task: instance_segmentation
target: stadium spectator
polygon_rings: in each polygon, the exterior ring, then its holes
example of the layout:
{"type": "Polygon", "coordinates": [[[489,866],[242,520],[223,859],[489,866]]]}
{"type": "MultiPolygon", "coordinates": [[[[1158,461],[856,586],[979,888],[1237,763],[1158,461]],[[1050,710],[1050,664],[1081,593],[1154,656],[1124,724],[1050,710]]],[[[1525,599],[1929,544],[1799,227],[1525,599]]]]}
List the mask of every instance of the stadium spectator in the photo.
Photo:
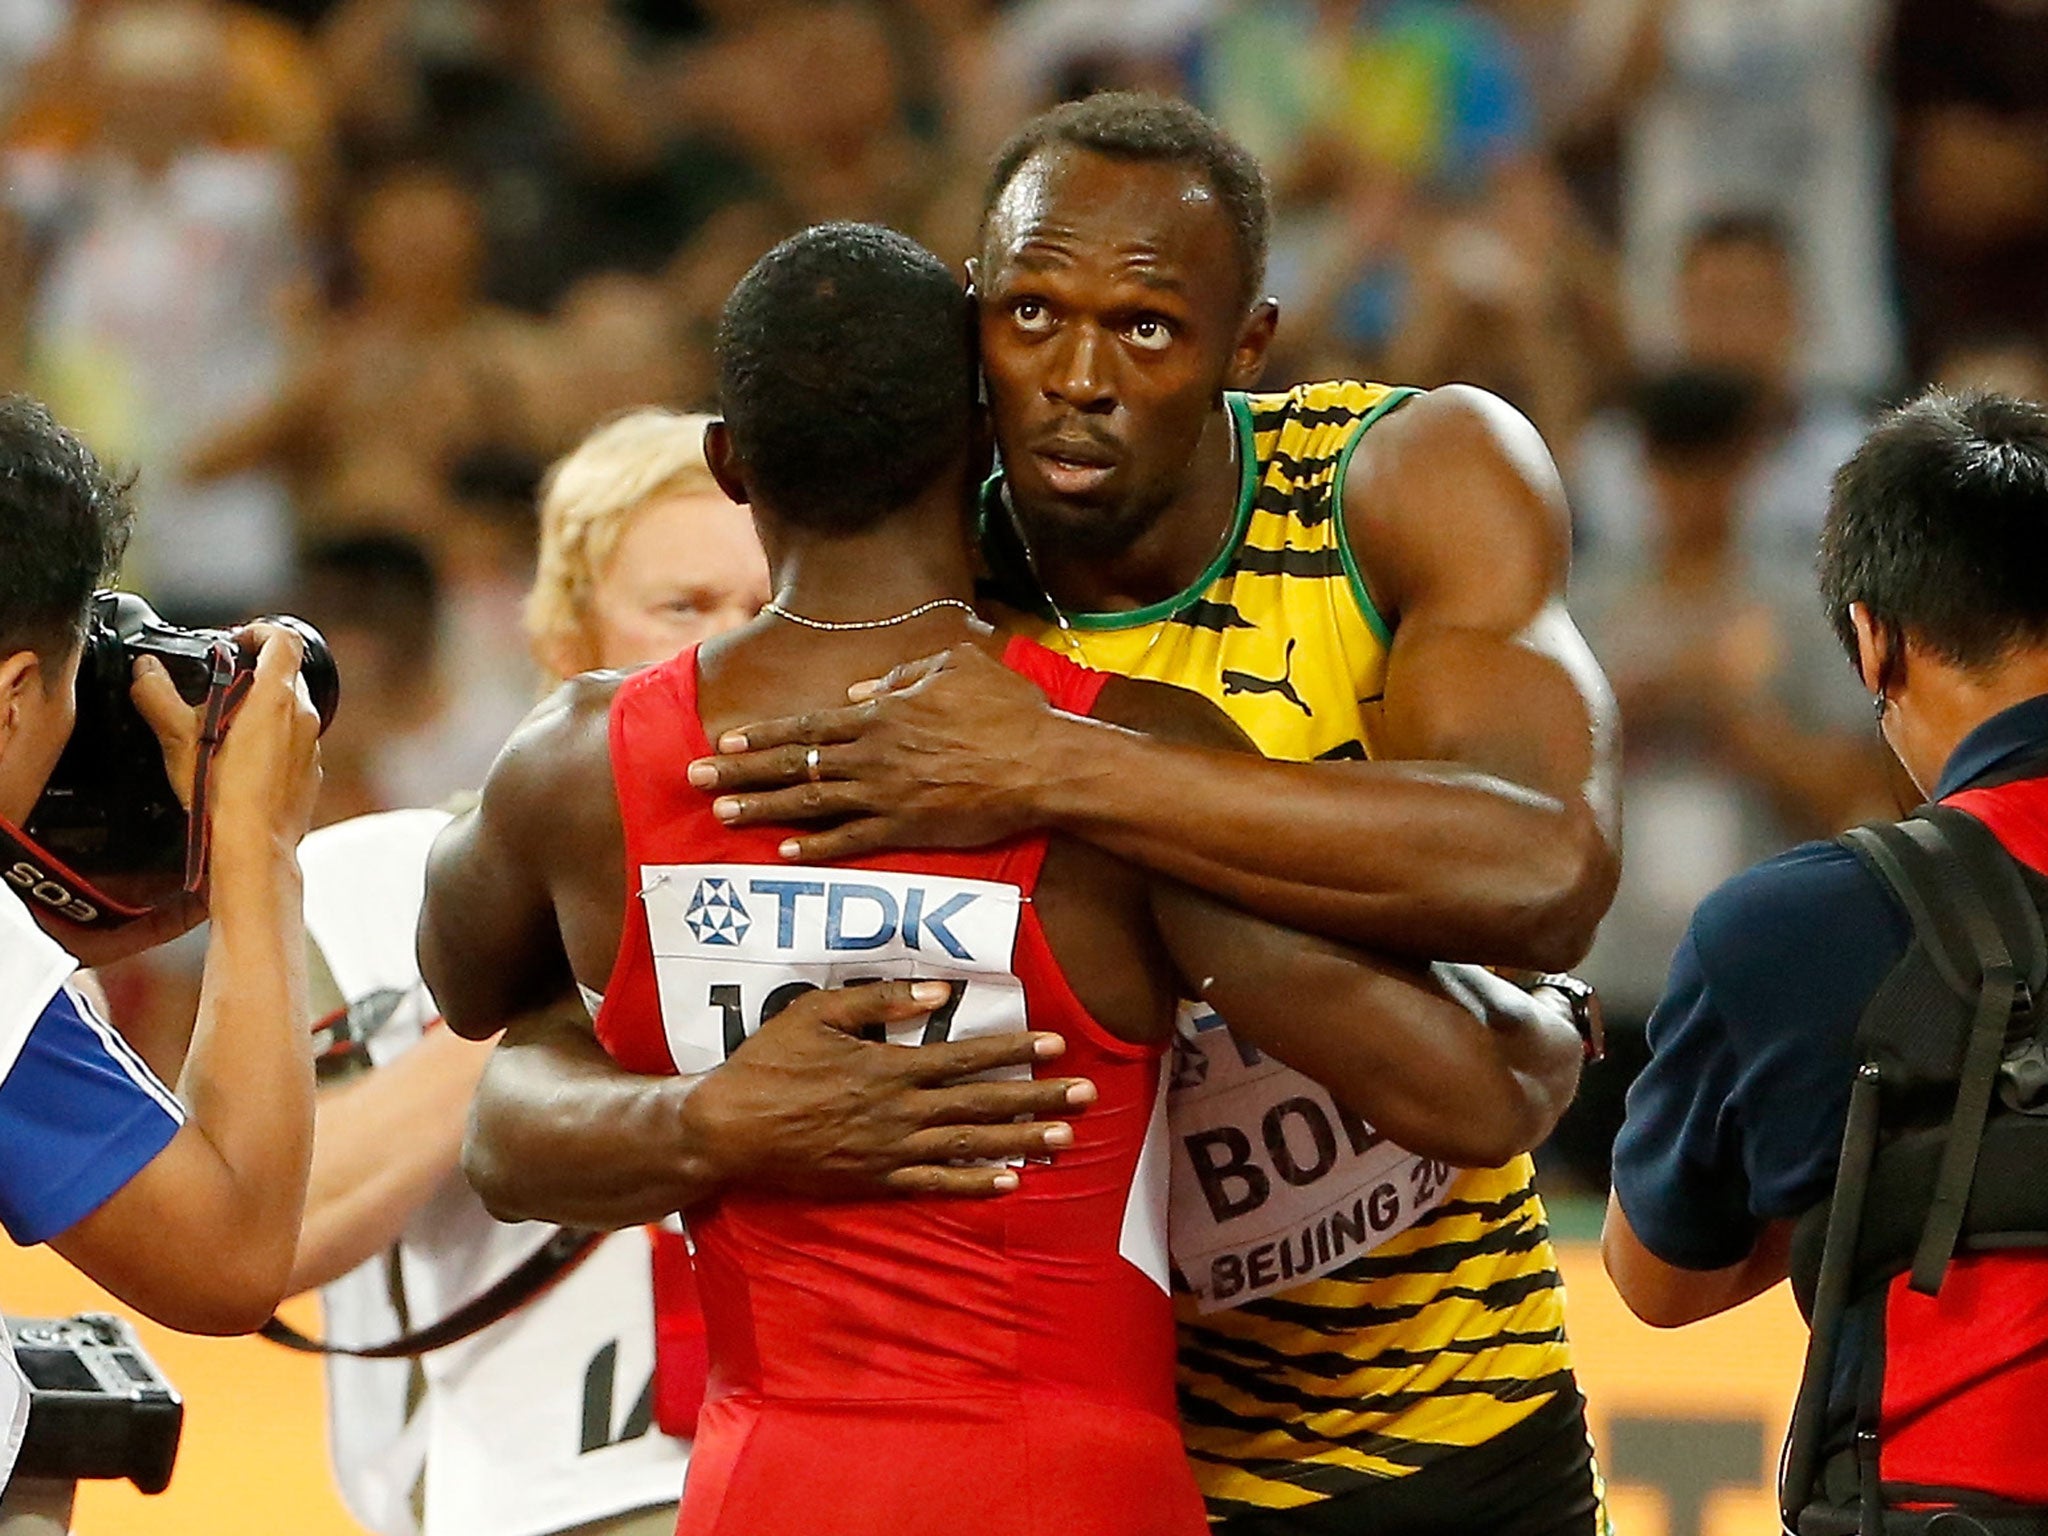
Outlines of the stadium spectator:
{"type": "Polygon", "coordinates": [[[1401,320],[1386,349],[1384,374],[1430,386],[1452,382],[1474,383],[1515,400],[1550,442],[1575,442],[1596,404],[1609,393],[1625,362],[1612,258],[1578,213],[1561,176],[1539,159],[1527,159],[1496,171],[1490,196],[1430,222],[1411,274],[1401,320]]]}
{"type": "Polygon", "coordinates": [[[1643,555],[1596,546],[1580,559],[1572,584],[1572,609],[1614,687],[1623,722],[1623,796],[1628,822],[1621,884],[1584,968],[1606,1004],[1611,1062],[1589,1075],[1557,1144],[1590,1183],[1604,1183],[1607,1151],[1621,1118],[1620,1094],[1645,1055],[1642,1031],[1693,909],[1711,889],[1741,869],[1808,837],[1826,835],[1886,806],[1879,761],[1868,739],[1868,704],[1832,651],[1804,565],[1756,556],[1741,535],[1742,492],[1759,446],[1757,391],[1740,376],[1688,372],[1652,379],[1638,390],[1632,413],[1644,441],[1652,525],[1643,555]]]}
{"type": "Polygon", "coordinates": [[[322,541],[304,551],[291,611],[313,623],[327,641],[347,689],[348,703],[322,738],[323,784],[314,824],[323,825],[406,803],[393,793],[390,758],[395,743],[423,726],[437,712],[446,691],[437,654],[439,594],[434,564],[418,542],[400,534],[370,533],[322,541]]]}
{"type": "Polygon", "coordinates": [[[210,7],[124,2],[90,13],[82,23],[80,98],[86,135],[72,147],[19,148],[9,157],[9,198],[38,259],[25,323],[31,385],[103,451],[137,464],[149,483],[149,515],[138,524],[134,569],[165,613],[218,623],[274,603],[288,578],[292,530],[285,486],[268,466],[251,464],[207,485],[182,472],[182,460],[195,445],[262,402],[282,381],[287,363],[284,303],[305,276],[295,224],[298,208],[292,163],[273,148],[232,146],[227,18],[210,7]]]}
{"type": "Polygon", "coordinates": [[[748,190],[775,205],[794,227],[835,218],[866,215],[915,230],[942,168],[931,144],[916,132],[911,118],[911,74],[885,9],[850,0],[821,0],[815,4],[759,6],[680,54],[667,71],[662,97],[675,133],[733,146],[752,173],[748,190]]]}
{"type": "Polygon", "coordinates": [[[1930,372],[1935,382],[1955,395],[1976,392],[1998,393],[2036,402],[2048,401],[2048,346],[2019,332],[2009,331],[1978,338],[1960,338],[1947,345],[1935,359],[1930,372]]]}
{"type": "Polygon", "coordinates": [[[1430,258],[1418,250],[1415,232],[1438,202],[1462,202],[1487,192],[1497,172],[1531,152],[1538,142],[1529,89],[1512,37],[1485,8],[1440,0],[1346,0],[1316,5],[1256,0],[1222,10],[1202,34],[1190,68],[1191,93],[1268,167],[1276,199],[1269,284],[1287,310],[1304,317],[1278,363],[1288,377],[1344,357],[1361,376],[1385,376],[1384,353],[1409,302],[1411,267],[1430,258]]]}
{"type": "Polygon", "coordinates": [[[1793,296],[1808,322],[1789,364],[1799,380],[1865,394],[1889,384],[1897,361],[1897,327],[1890,307],[1882,146],[1873,60],[1889,0],[1636,0],[1633,24],[1644,83],[1625,132],[1623,240],[1632,324],[1638,349],[1651,365],[1666,365],[1689,351],[1682,284],[1701,222],[1730,207],[1768,212],[1780,228],[1798,286],[1793,296]]]}
{"type": "Polygon", "coordinates": [[[465,452],[491,443],[522,443],[530,436],[528,399],[541,354],[532,326],[483,303],[479,289],[485,235],[475,203],[454,180],[429,168],[399,172],[360,197],[349,230],[354,297],[315,325],[296,367],[273,398],[194,449],[187,470],[196,480],[273,466],[290,476],[304,527],[323,532],[378,524],[432,537],[448,475],[465,452]]]}
{"type": "Polygon", "coordinates": [[[485,233],[482,290],[489,299],[537,314],[552,306],[578,277],[605,267],[655,268],[702,213],[702,193],[673,171],[652,85],[629,30],[607,5],[569,0],[345,0],[324,22],[321,33],[347,161],[372,174],[430,157],[476,196],[485,233]]]}
{"type": "Polygon", "coordinates": [[[2013,0],[1898,0],[1887,60],[1895,118],[1896,235],[1900,278],[1912,362],[1921,369],[1954,337],[2011,328],[2048,342],[2048,307],[2037,279],[2048,256],[2048,11],[2013,0]]]}
{"type": "Polygon", "coordinates": [[[572,288],[554,313],[547,338],[548,364],[544,386],[533,391],[533,427],[539,444],[566,452],[595,424],[642,406],[678,406],[703,394],[708,379],[702,360],[690,348],[671,287],[662,281],[614,271],[587,276],[572,288]]]}
{"type": "MultiPolygon", "coordinates": [[[[1802,383],[1796,365],[1805,328],[1799,262],[1784,224],[1766,214],[1730,213],[1706,220],[1691,234],[1680,279],[1679,366],[1734,374],[1748,381],[1757,396],[1754,407],[1755,450],[1741,490],[1739,529],[1757,553],[1805,555],[1818,532],[1832,475],[1861,439],[1862,414],[1843,396],[1802,383]]],[[[1574,504],[1579,539],[1589,547],[1605,543],[1620,551],[1640,550],[1655,525],[1642,427],[1630,414],[1616,411],[1593,419],[1573,458],[1574,504]]]]}

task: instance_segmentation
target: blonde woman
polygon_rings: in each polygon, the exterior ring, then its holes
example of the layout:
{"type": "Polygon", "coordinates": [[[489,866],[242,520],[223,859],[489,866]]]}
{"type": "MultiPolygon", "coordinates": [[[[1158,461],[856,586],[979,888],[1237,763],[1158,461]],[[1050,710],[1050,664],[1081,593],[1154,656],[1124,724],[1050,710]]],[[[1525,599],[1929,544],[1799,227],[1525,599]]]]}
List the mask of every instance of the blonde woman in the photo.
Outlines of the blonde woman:
{"type": "MultiPolygon", "coordinates": [[[[653,1341],[648,1238],[637,1228],[615,1234],[543,1295],[471,1339],[423,1357],[424,1398],[414,1391],[409,1361],[329,1360],[331,1448],[340,1489],[359,1520],[381,1536],[668,1536],[689,1450],[649,1423],[653,1341]]],[[[332,978],[325,1004],[369,1034],[347,1079],[324,1086],[319,1100],[312,1181],[293,1288],[322,1287],[327,1331],[335,1342],[365,1345],[438,1320],[527,1258],[553,1229],[493,1222],[456,1167],[468,1103],[489,1049],[451,1036],[420,982],[412,944],[428,849],[448,813],[420,809],[360,817],[316,832],[300,849],[316,973],[332,978]]],[[[765,562],[747,514],[717,491],[702,458],[703,419],[649,408],[609,422],[553,468],[542,489],[539,565],[525,614],[533,655],[553,678],[656,660],[752,616],[769,595],[765,562]]]]}
{"type": "Polygon", "coordinates": [[[706,418],[643,408],[603,425],[551,470],[542,490],[539,566],[526,606],[526,625],[536,660],[557,679],[586,670],[658,660],[751,618],[770,595],[766,563],[746,510],[727,499],[712,478],[701,449],[706,418]]]}

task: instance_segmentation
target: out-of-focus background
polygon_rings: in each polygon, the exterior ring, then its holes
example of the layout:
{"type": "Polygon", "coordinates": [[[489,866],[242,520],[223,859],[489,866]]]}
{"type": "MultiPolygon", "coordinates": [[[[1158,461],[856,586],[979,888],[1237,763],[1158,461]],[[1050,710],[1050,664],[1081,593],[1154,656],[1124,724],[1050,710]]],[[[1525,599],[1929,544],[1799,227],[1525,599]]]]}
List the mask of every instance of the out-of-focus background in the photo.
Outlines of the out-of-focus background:
{"type": "MultiPolygon", "coordinates": [[[[2048,395],[2048,3],[2019,0],[0,0],[0,388],[29,390],[140,478],[141,523],[125,576],[173,619],[213,623],[289,607],[326,630],[348,679],[348,706],[326,744],[322,820],[435,800],[474,783],[538,687],[517,635],[541,468],[623,407],[706,404],[711,325],[728,286],[777,238],[825,217],[886,220],[957,262],[970,252],[990,152],[1033,110],[1098,87],[1139,86],[1188,94],[1262,157],[1276,194],[1271,285],[1284,319],[1268,385],[1336,375],[1492,387],[1541,427],[1569,484],[1577,524],[1573,608],[1619,692],[1627,728],[1628,851],[1622,893],[1587,969],[1605,993],[1615,1049],[1543,1161],[1563,1229],[1590,1233],[1626,1080],[1675,939],[1696,900],[1738,867],[1891,806],[1893,793],[1855,680],[1817,612],[1809,565],[1830,476],[1877,407],[1930,380],[2048,395]]],[[[1587,1253],[1574,1254],[1573,1302],[1607,1463],[1637,1533],[1763,1528],[1765,1507],[1713,1488],[1765,1485],[1795,1351],[1745,1371],[1738,1352],[1657,1338],[1621,1317],[1587,1253]],[[1733,1448],[1687,1492],[1682,1448],[1733,1448]],[[1677,1406],[1620,1429],[1637,1400],[1677,1406]]],[[[86,1503],[85,1532],[327,1529],[314,1373],[247,1342],[197,1347],[192,1436],[248,1463],[239,1492],[213,1487],[197,1453],[163,1500],[86,1503]]],[[[188,1010],[197,952],[189,948],[109,975],[117,1014],[188,1010]]],[[[14,1312],[83,1293],[36,1258],[1,1256],[0,1291],[14,1312]]]]}

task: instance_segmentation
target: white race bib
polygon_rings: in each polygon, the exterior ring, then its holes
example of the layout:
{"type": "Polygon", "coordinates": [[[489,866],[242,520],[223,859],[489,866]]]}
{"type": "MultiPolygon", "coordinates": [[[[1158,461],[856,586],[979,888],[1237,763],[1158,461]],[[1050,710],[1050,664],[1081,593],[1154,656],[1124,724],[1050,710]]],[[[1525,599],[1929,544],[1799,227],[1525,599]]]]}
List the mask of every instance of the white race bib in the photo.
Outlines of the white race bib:
{"type": "MultiPolygon", "coordinates": [[[[891,1043],[913,1045],[1023,1031],[1027,1026],[1024,988],[1011,969],[1023,895],[1015,886],[979,880],[888,871],[746,865],[643,866],[640,875],[665,1033],[677,1072],[692,1075],[715,1067],[766,1021],[805,992],[878,980],[929,979],[955,982],[952,997],[932,1014],[888,1027],[891,1043]]],[[[1031,1069],[1020,1066],[1000,1075],[1026,1077],[1031,1069]]]]}
{"type": "Polygon", "coordinates": [[[1204,1312],[1221,1310],[1303,1284],[1348,1263],[1404,1230],[1442,1202],[1457,1173],[1448,1164],[1415,1156],[1384,1138],[1310,1079],[1232,1037],[1219,1015],[1205,1005],[1183,1004],[1178,1018],[1169,1112],[1172,1151],[1170,1231],[1174,1264],[1204,1312]]]}

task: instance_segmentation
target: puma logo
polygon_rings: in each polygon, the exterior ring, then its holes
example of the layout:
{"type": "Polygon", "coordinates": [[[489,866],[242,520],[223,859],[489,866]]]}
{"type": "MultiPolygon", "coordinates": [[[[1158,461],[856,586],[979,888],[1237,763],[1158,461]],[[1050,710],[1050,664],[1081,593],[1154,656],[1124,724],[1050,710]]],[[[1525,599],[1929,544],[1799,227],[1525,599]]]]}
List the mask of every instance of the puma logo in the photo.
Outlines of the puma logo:
{"type": "Polygon", "coordinates": [[[1226,669],[1220,674],[1225,697],[1240,694],[1250,695],[1271,693],[1278,694],[1302,711],[1305,717],[1313,718],[1313,710],[1300,696],[1291,683],[1291,664],[1297,640],[1290,637],[1286,645],[1282,674],[1277,678],[1264,678],[1241,671],[1226,669]]]}

